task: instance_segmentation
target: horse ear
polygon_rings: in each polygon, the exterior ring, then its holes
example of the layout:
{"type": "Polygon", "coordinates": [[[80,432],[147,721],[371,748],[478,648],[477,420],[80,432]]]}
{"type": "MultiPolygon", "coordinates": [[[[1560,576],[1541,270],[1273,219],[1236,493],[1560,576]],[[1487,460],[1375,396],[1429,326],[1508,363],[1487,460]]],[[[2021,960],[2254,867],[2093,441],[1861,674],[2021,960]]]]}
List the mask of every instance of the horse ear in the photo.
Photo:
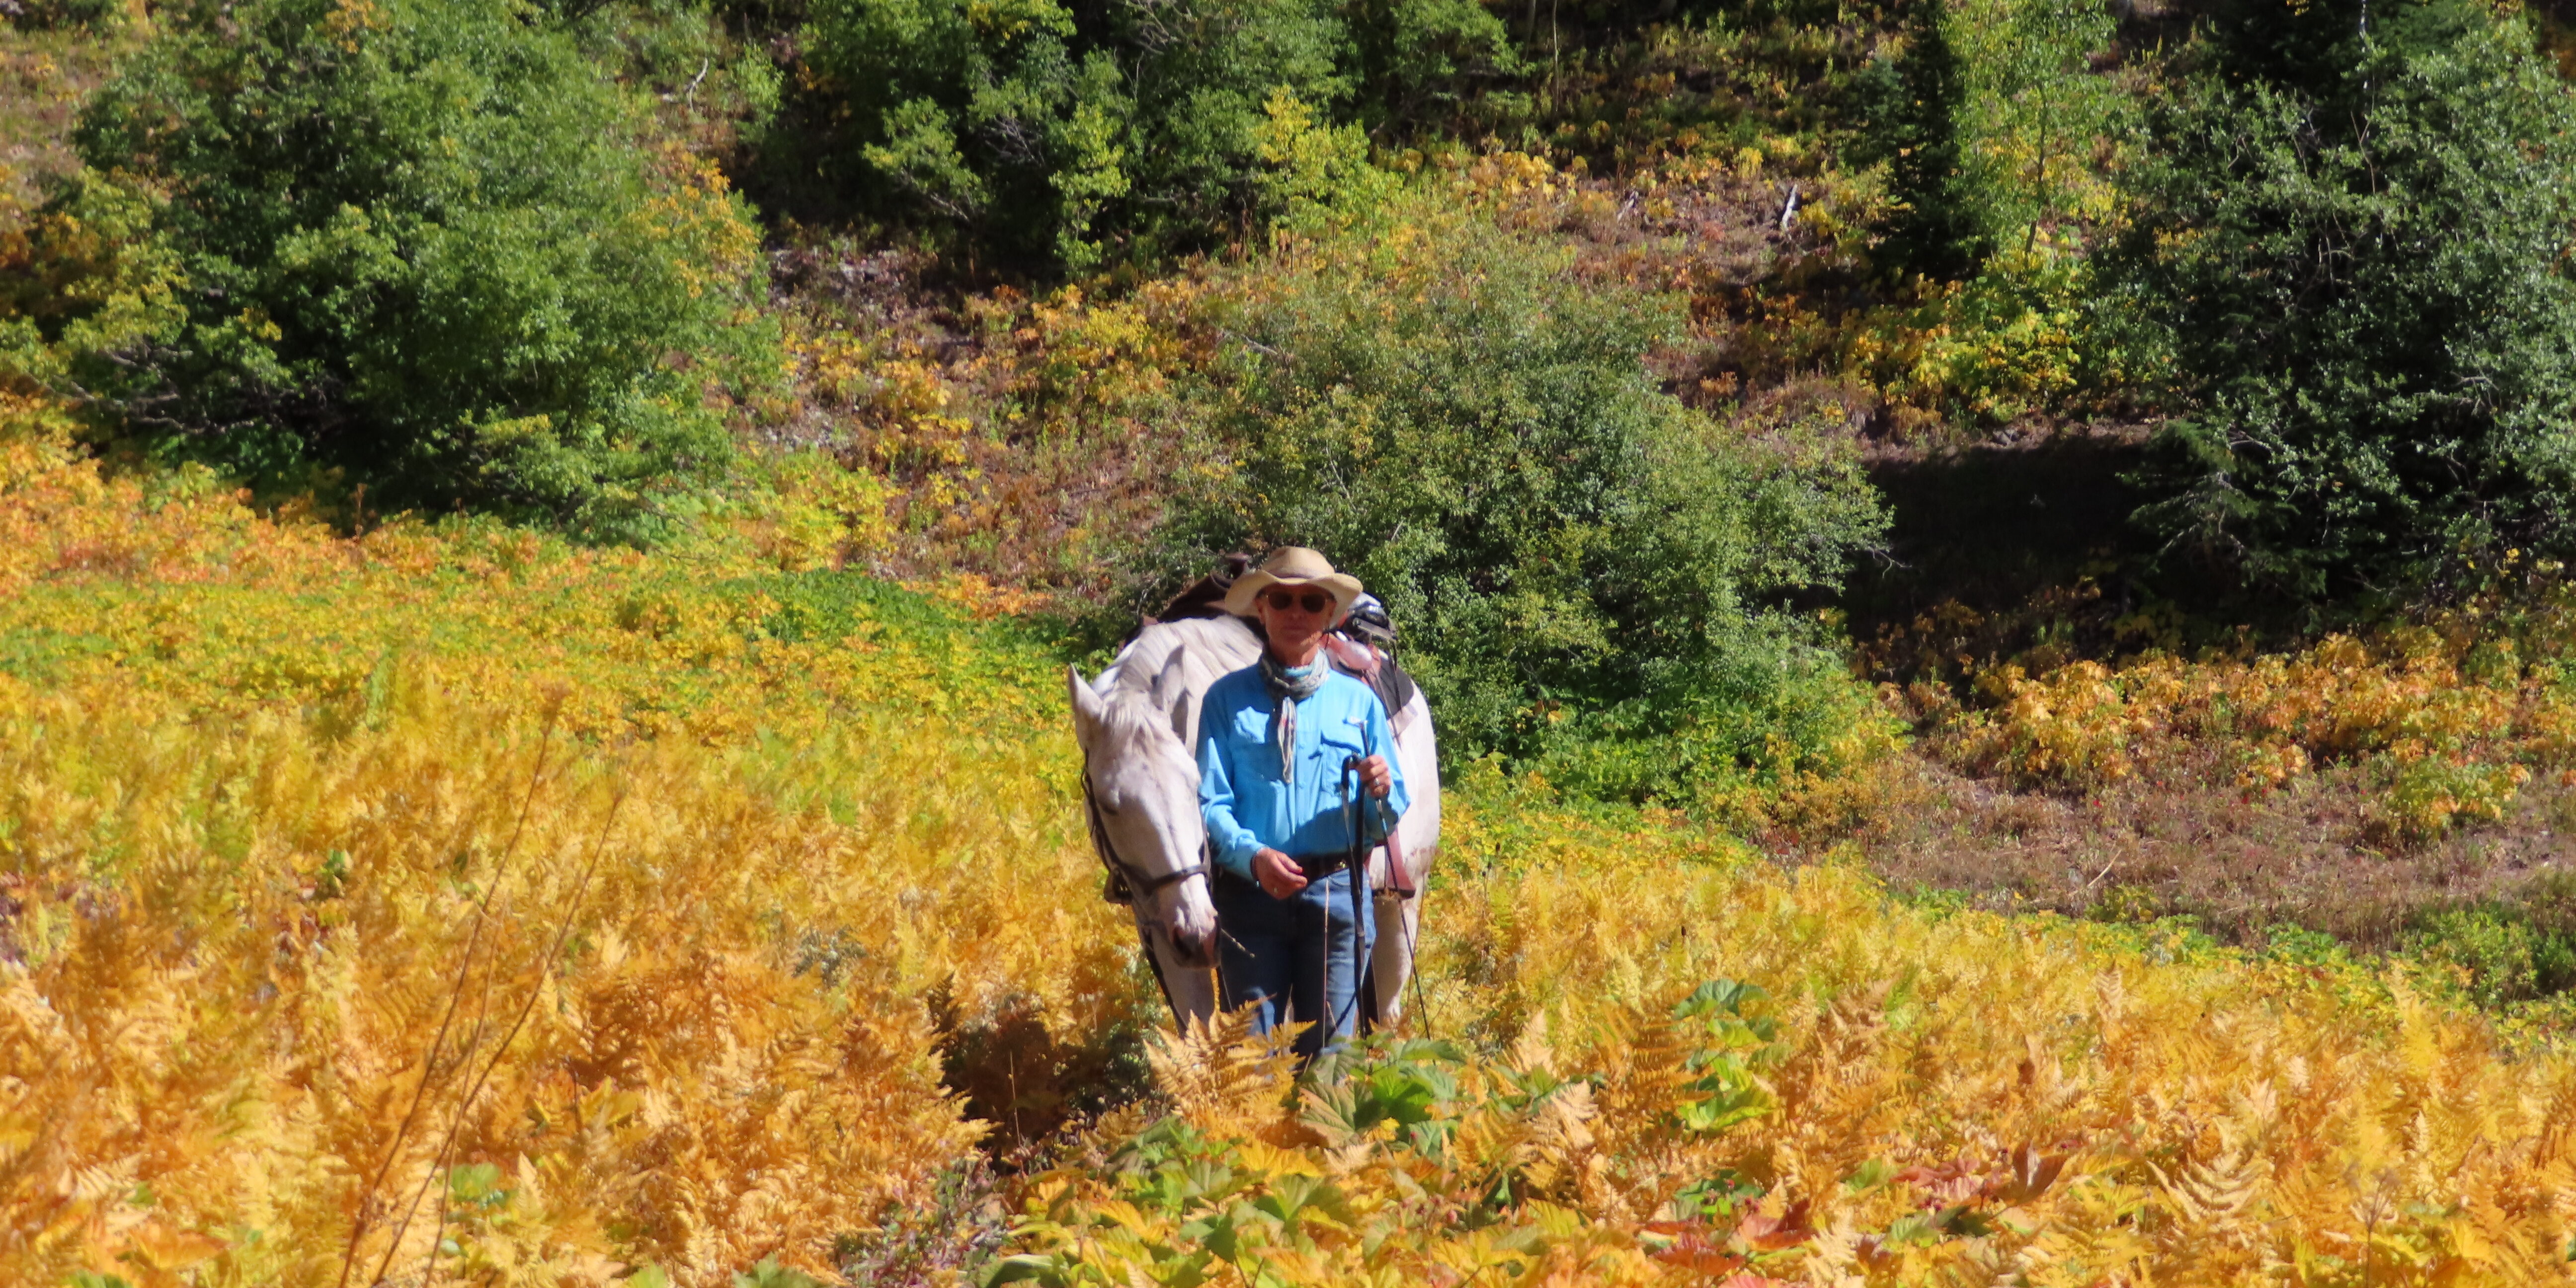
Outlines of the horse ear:
{"type": "Polygon", "coordinates": [[[1187,678],[1188,657],[1185,649],[1175,649],[1153,682],[1151,692],[1156,705],[1169,710],[1175,735],[1186,745],[1189,741],[1192,719],[1192,701],[1187,678]]]}
{"type": "Polygon", "coordinates": [[[1186,673],[1188,658],[1186,650],[1176,648],[1171,653],[1151,684],[1150,692],[1156,706],[1168,708],[1177,704],[1187,695],[1186,673]]]}
{"type": "Polygon", "coordinates": [[[1106,706],[1105,700],[1085,681],[1077,668],[1068,665],[1067,674],[1069,693],[1078,741],[1088,742],[1091,732],[1104,720],[1106,706]]]}

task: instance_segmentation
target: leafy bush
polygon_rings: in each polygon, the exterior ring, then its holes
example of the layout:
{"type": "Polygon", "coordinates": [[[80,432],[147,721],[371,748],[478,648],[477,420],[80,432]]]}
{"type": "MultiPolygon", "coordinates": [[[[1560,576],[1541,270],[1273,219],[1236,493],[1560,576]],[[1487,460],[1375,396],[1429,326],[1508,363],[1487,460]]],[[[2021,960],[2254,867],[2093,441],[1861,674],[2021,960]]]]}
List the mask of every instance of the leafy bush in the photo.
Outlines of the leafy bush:
{"type": "Polygon", "coordinates": [[[2544,992],[2556,993],[2576,990],[2576,874],[2560,870],[2537,875],[2516,892],[2512,903],[2518,913],[2533,927],[2540,941],[2535,953],[2536,985],[2544,992]]]}
{"type": "Polygon", "coordinates": [[[2136,229],[2121,260],[2170,346],[2177,393],[2189,414],[2166,427],[2154,480],[2165,496],[2141,515],[2170,536],[2230,559],[2258,581],[2312,594],[2441,574],[2492,547],[2567,545],[2576,443],[2566,428],[2576,405],[2576,300],[2563,253],[2576,190],[2576,109],[2519,21],[2491,19],[2477,6],[2441,3],[2384,4],[2365,27],[2358,1],[2291,8],[2253,3],[2221,7],[2202,73],[2152,123],[2158,159],[2136,178],[2136,229]]]}
{"type": "Polygon", "coordinates": [[[1997,424],[2065,402],[2080,391],[2106,387],[2116,376],[2117,353],[2090,324],[2088,298],[2096,285],[2087,260],[2076,256],[2013,247],[1991,256],[1982,269],[1961,281],[1915,283],[1913,305],[1878,310],[1845,347],[1845,360],[1890,398],[1976,423],[1997,424]]]}
{"type": "Polygon", "coordinates": [[[10,0],[0,6],[0,17],[5,17],[10,26],[23,31],[43,31],[69,28],[110,29],[124,25],[128,9],[116,0],[10,0]]]}
{"type": "Polygon", "coordinates": [[[843,159],[857,159],[862,205],[883,216],[936,228],[1016,268],[1076,272],[1208,246],[1281,209],[1278,172],[1324,151],[1347,178],[1365,169],[1369,145],[1360,128],[1400,130],[1454,109],[1475,86],[1524,69],[1499,19],[1473,0],[1114,0],[1100,5],[1031,0],[995,5],[958,0],[817,0],[802,36],[843,159]]]}
{"type": "Polygon", "coordinates": [[[2417,957],[2456,967],[2466,976],[2470,995],[2489,1006],[2534,996],[2537,988],[2536,937],[2528,924],[2489,909],[2467,908],[2440,911],[2423,919],[2422,927],[2409,936],[2406,947],[2417,957]]]}
{"type": "Polygon", "coordinates": [[[1054,0],[1022,0],[997,6],[958,0],[818,0],[806,30],[810,62],[829,82],[882,198],[1018,257],[1083,269],[1099,263],[1110,243],[1189,244],[1228,226],[1249,207],[1263,139],[1279,106],[1327,107],[1346,98],[1351,87],[1340,66],[1348,37],[1332,7],[1317,0],[1193,0],[1179,4],[1118,3],[1082,11],[1054,0]]]}
{"type": "Polygon", "coordinates": [[[1503,20],[1479,0],[1345,0],[1340,9],[1352,37],[1351,68],[1356,90],[1358,120],[1373,132],[1437,132],[1436,125],[1456,120],[1481,93],[1516,84],[1532,69],[1511,40],[1503,20]]]}
{"type": "Polygon", "coordinates": [[[1691,411],[1656,388],[1641,359],[1678,324],[1667,300],[1588,286],[1570,277],[1561,254],[1413,201],[1375,222],[1305,243],[1268,267],[1259,293],[1218,326],[1235,337],[1203,402],[1224,464],[1183,501],[1174,537],[1195,563],[1207,551],[1290,543],[1314,545],[1346,564],[1386,601],[1405,634],[1408,661],[1440,707],[1446,748],[1558,765],[1582,790],[1621,796],[1687,798],[1700,780],[1813,769],[1848,754],[1862,700],[1804,628],[1763,604],[1788,592],[1834,584],[1849,553],[1875,539],[1882,519],[1851,461],[1789,425],[1766,441],[1691,411]]]}
{"type": "Polygon", "coordinates": [[[401,0],[348,6],[311,0],[171,10],[166,28],[88,107],[77,140],[90,172],[54,202],[26,253],[40,267],[88,254],[81,213],[106,208],[148,231],[148,245],[117,253],[153,259],[153,272],[93,277],[94,288],[57,291],[51,313],[19,306],[1,321],[9,366],[84,399],[123,432],[166,456],[203,460],[276,486],[310,484],[315,469],[342,469],[376,508],[472,506],[551,521],[600,539],[649,536],[655,492],[718,477],[731,454],[716,387],[745,388],[778,368],[767,328],[743,314],[759,297],[755,232],[717,174],[682,155],[645,148],[636,109],[554,29],[529,23],[508,0],[401,0]],[[149,315],[101,335],[100,318],[149,315]]]}
{"type": "Polygon", "coordinates": [[[2483,1005],[2496,1006],[2576,991],[2576,873],[2544,871],[2504,896],[2474,904],[2433,910],[2418,917],[2405,945],[2412,956],[2456,969],[2464,978],[2469,994],[2483,1005]]]}
{"type": "Polygon", "coordinates": [[[2429,757],[2396,762],[2393,780],[2367,830],[2377,839],[2402,847],[2435,839],[2459,823],[2498,822],[2531,774],[2519,764],[2488,765],[2464,764],[2445,759],[2429,757]]]}

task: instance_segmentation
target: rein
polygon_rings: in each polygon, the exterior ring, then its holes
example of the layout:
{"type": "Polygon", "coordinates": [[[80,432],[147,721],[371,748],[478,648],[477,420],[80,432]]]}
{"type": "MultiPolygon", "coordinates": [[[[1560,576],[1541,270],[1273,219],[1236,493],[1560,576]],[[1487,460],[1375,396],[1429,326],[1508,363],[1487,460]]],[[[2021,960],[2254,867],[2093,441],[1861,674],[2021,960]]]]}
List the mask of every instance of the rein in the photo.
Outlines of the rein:
{"type": "Polygon", "coordinates": [[[1209,872],[1205,858],[1160,876],[1144,877],[1118,853],[1102,820],[1089,777],[1087,759],[1081,777],[1088,825],[1096,851],[1109,875],[1103,897],[1111,903],[1129,904],[1137,894],[1151,895],[1166,887],[1209,872]]]}

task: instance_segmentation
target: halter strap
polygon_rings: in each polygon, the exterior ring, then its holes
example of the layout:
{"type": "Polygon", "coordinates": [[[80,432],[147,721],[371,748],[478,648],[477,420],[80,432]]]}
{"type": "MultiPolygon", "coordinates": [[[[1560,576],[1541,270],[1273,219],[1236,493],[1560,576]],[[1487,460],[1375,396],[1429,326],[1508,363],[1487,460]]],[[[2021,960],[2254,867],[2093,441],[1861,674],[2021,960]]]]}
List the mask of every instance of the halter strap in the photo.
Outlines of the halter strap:
{"type": "Polygon", "coordinates": [[[1083,795],[1088,824],[1096,853],[1101,859],[1114,885],[1129,892],[1129,899],[1110,898],[1110,902],[1127,902],[1137,894],[1151,895],[1166,887],[1209,872],[1209,866],[1204,859],[1155,877],[1143,877],[1119,855],[1105,828],[1088,774],[1087,759],[1082,774],[1083,795]]]}

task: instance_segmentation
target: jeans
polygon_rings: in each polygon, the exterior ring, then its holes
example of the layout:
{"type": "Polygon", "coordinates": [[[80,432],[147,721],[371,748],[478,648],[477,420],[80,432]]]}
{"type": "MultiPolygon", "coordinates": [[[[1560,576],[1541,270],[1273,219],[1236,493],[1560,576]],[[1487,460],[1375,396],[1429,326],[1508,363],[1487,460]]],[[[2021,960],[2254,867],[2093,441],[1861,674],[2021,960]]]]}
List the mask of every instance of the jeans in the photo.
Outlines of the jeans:
{"type": "Polygon", "coordinates": [[[1362,894],[1355,942],[1350,882],[1366,876],[1346,869],[1313,881],[1287,900],[1273,899],[1255,883],[1226,874],[1213,883],[1214,902],[1220,922],[1219,984],[1224,1007],[1254,1006],[1254,1032],[1267,1034],[1275,1025],[1292,1020],[1314,1024],[1298,1038],[1296,1050],[1303,1060],[1319,1054],[1328,1036],[1337,1044],[1354,1033],[1359,1016],[1358,992],[1373,940],[1373,900],[1362,894]]]}

